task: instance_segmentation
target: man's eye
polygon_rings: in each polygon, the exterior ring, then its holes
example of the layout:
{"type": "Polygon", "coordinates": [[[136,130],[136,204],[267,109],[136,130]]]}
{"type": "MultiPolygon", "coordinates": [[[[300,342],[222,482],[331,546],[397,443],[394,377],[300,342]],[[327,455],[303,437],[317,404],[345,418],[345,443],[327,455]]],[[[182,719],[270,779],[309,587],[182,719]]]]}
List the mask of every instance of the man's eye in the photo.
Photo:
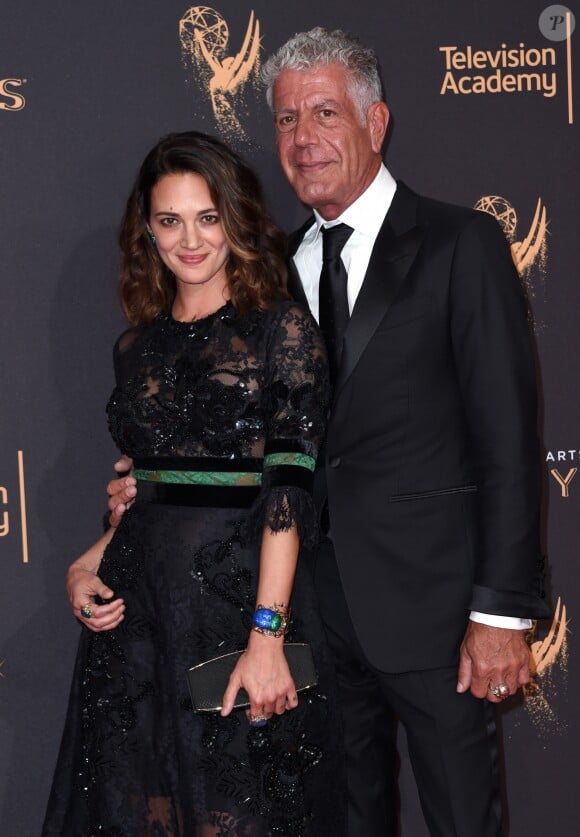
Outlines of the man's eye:
{"type": "Polygon", "coordinates": [[[329,119],[335,116],[335,111],[331,109],[325,108],[326,109],[321,109],[319,112],[319,116],[324,119],[329,119]]]}
{"type": "Polygon", "coordinates": [[[286,131],[291,130],[295,123],[295,116],[290,114],[286,114],[286,115],[279,117],[277,121],[277,126],[280,131],[286,131]]]}

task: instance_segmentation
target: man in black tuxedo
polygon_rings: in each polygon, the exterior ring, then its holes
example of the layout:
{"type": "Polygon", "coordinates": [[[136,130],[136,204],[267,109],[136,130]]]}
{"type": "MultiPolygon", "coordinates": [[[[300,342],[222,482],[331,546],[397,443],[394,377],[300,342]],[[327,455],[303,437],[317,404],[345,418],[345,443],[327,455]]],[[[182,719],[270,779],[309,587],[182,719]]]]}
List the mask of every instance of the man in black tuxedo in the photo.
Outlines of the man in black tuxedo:
{"type": "MultiPolygon", "coordinates": [[[[541,593],[542,563],[539,552],[540,460],[536,426],[536,385],[525,300],[506,240],[495,221],[482,213],[421,197],[390,176],[381,155],[389,117],[373,52],[343,33],[317,29],[294,36],[265,64],[264,74],[275,117],[279,158],[291,186],[314,214],[291,239],[290,266],[292,290],[323,322],[335,379],[335,394],[328,427],[325,465],[317,476],[321,515],[325,532],[316,567],[320,604],[337,667],[345,730],[350,837],[385,837],[397,834],[394,718],[402,721],[429,833],[446,837],[498,837],[501,825],[494,704],[515,693],[529,678],[529,652],[523,635],[531,620],[549,615],[541,593]],[[326,226],[347,225],[346,241],[335,265],[335,284],[319,288],[326,226]],[[346,281],[347,312],[340,314],[340,274],[346,281]]],[[[136,490],[130,479],[109,484],[113,523],[136,490]]]]}
{"type": "Polygon", "coordinates": [[[318,489],[328,533],[321,546],[316,570],[320,604],[337,665],[344,716],[349,787],[349,836],[382,837],[396,833],[393,717],[404,723],[424,814],[431,834],[485,837],[501,833],[494,706],[529,680],[529,652],[523,635],[532,618],[548,615],[541,591],[542,565],[539,552],[540,458],[536,426],[536,382],[525,300],[506,240],[495,220],[482,213],[421,197],[390,176],[380,156],[389,118],[374,53],[343,33],[317,29],[294,36],[265,64],[264,75],[274,115],[280,164],[299,199],[315,212],[291,239],[291,283],[295,296],[308,304],[328,337],[331,371],[335,365],[335,394],[328,428],[325,466],[318,489]],[[321,280],[324,228],[340,224],[351,228],[341,253],[350,319],[340,324],[340,289],[321,280]],[[328,315],[328,293],[335,295],[328,315]]]}

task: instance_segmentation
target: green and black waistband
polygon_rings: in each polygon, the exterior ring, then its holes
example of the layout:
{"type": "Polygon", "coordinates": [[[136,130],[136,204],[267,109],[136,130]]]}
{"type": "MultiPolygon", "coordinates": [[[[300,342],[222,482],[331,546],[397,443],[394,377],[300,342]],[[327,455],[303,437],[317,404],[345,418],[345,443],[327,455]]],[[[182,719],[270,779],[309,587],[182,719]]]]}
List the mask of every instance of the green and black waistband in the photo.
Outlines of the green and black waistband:
{"type": "Polygon", "coordinates": [[[260,492],[263,482],[270,487],[281,486],[296,486],[311,493],[315,463],[314,458],[299,452],[275,451],[266,454],[264,458],[242,458],[232,459],[196,457],[165,457],[135,458],[133,474],[140,483],[138,496],[147,501],[164,504],[245,508],[251,506],[260,492]]]}

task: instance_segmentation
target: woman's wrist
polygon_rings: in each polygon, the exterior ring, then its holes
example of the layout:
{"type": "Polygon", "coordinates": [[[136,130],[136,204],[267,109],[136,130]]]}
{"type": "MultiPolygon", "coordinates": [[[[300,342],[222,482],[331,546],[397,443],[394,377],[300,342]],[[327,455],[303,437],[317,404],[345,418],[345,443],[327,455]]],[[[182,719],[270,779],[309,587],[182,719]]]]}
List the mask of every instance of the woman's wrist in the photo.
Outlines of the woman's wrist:
{"type": "Polygon", "coordinates": [[[253,652],[263,653],[266,652],[283,653],[284,640],[284,636],[276,637],[268,636],[252,630],[248,636],[247,649],[253,652]]]}
{"type": "Polygon", "coordinates": [[[252,631],[259,633],[272,638],[277,638],[284,637],[289,629],[289,623],[291,612],[289,605],[285,603],[274,603],[270,605],[258,604],[254,612],[252,622],[252,631]]]}

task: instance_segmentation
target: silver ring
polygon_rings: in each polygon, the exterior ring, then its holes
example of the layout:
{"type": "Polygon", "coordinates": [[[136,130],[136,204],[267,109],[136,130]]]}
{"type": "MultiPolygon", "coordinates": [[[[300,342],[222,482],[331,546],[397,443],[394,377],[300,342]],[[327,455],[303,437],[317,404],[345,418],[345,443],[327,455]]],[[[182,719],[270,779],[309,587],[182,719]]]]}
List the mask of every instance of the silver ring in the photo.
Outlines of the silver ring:
{"type": "Polygon", "coordinates": [[[503,682],[501,682],[494,686],[492,684],[490,680],[488,687],[488,690],[496,697],[503,699],[509,696],[510,690],[507,684],[503,682]]]}
{"type": "Polygon", "coordinates": [[[80,613],[82,617],[86,619],[90,619],[92,616],[92,610],[90,604],[87,603],[80,608],[80,613]]]}

